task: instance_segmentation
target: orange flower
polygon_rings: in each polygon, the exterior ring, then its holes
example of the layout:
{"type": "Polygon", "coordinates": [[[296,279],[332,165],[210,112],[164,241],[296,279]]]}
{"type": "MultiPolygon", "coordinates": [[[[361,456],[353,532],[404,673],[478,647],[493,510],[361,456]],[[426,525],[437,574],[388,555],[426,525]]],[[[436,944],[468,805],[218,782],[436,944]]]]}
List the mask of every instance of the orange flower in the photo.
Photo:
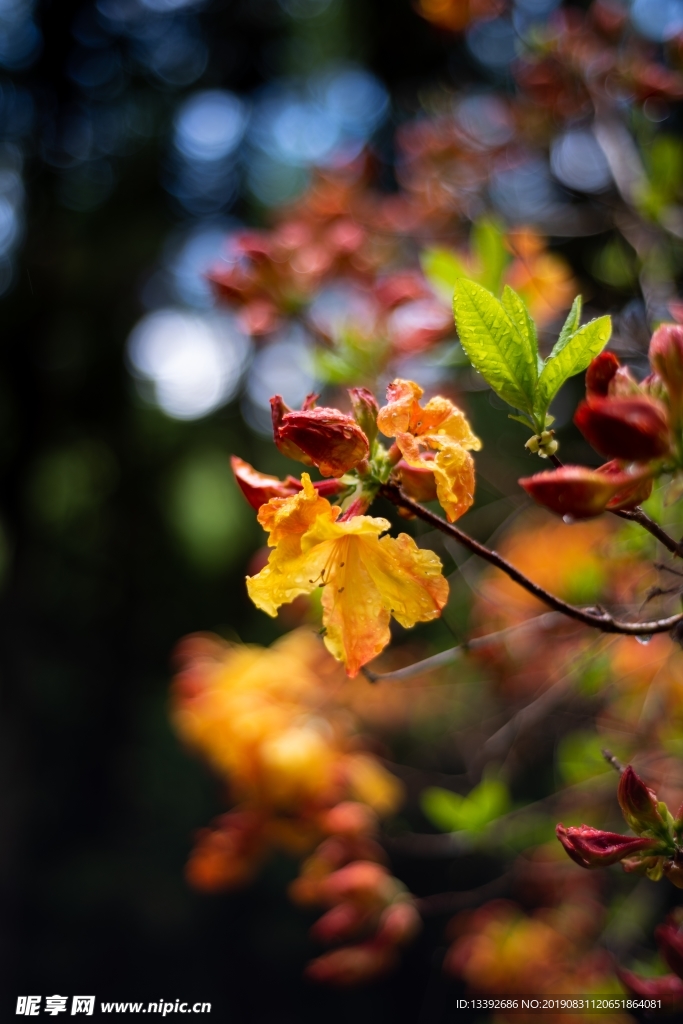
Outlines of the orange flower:
{"type": "Polygon", "coordinates": [[[323,623],[325,630],[325,644],[334,657],[345,664],[349,675],[353,676],[389,643],[389,622],[392,614],[405,628],[438,617],[448,598],[448,585],[441,573],[441,562],[433,552],[420,549],[408,535],[379,537],[391,526],[386,519],[357,515],[345,521],[338,521],[340,509],[317,495],[308,475],[302,475],[303,490],[287,499],[274,498],[260,509],[258,520],[269,533],[269,545],[275,548],[266,566],[257,575],[247,578],[248,593],[255,605],[273,617],[280,605],[322,586],[323,623]]]}
{"type": "Polygon", "coordinates": [[[473,433],[463,413],[447,399],[440,396],[431,398],[423,409],[418,402],[424,391],[414,382],[397,379],[387,389],[388,404],[379,411],[377,422],[380,430],[387,436],[396,438],[396,443],[408,465],[415,469],[428,469],[433,471],[436,483],[437,497],[452,523],[471,507],[474,499],[474,463],[469,451],[481,449],[481,442],[473,433]],[[437,452],[433,460],[425,458],[423,447],[437,452]]]}
{"type": "Polygon", "coordinates": [[[546,250],[544,239],[531,229],[521,228],[508,235],[509,246],[516,257],[505,274],[505,282],[522,296],[538,326],[542,326],[552,321],[564,310],[570,307],[577,290],[577,286],[568,263],[560,256],[546,250]]]}

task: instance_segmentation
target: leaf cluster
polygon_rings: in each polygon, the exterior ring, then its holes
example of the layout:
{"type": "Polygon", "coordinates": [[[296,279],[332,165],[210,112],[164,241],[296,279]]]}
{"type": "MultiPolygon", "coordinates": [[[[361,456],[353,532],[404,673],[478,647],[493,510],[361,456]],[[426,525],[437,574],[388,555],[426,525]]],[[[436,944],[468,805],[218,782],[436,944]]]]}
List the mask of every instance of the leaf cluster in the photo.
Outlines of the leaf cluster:
{"type": "Polygon", "coordinates": [[[554,347],[545,360],[540,356],[536,326],[523,300],[511,287],[505,286],[500,300],[480,284],[462,277],[456,283],[453,303],[457,329],[462,346],[475,369],[479,371],[497,395],[518,412],[511,417],[531,427],[536,434],[541,434],[552,422],[549,412],[550,404],[566,380],[586,369],[589,364],[606,346],[611,334],[611,318],[605,315],[580,327],[582,307],[581,296],[576,297],[554,347]]]}

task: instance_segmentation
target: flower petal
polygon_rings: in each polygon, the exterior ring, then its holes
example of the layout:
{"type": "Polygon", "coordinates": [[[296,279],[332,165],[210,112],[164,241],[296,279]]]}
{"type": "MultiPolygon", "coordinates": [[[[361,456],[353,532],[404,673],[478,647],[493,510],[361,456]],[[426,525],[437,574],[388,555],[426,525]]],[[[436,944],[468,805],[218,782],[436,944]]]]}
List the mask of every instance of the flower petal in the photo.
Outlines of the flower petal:
{"type": "Polygon", "coordinates": [[[463,447],[477,451],[481,449],[482,445],[480,439],[474,434],[464,413],[449,400],[440,396],[435,396],[428,401],[422,412],[421,419],[422,423],[418,433],[422,435],[443,434],[458,441],[463,447]]]}
{"type": "Polygon", "coordinates": [[[418,420],[421,412],[418,402],[423,393],[423,389],[413,382],[401,379],[395,379],[387,388],[387,405],[380,409],[377,418],[377,426],[382,433],[389,437],[395,437],[399,433],[408,431],[413,432],[411,428],[418,420]]]}
{"type": "Polygon", "coordinates": [[[400,534],[396,539],[386,536],[381,538],[376,547],[365,543],[362,548],[362,557],[366,567],[386,606],[402,626],[409,628],[421,621],[428,621],[439,616],[448,598],[449,588],[447,580],[443,577],[441,561],[433,551],[418,548],[414,540],[406,534],[400,534]]]}
{"type": "Polygon", "coordinates": [[[474,463],[470,454],[460,442],[446,434],[433,434],[417,437],[407,433],[397,435],[396,442],[408,465],[416,469],[428,468],[433,471],[436,484],[437,497],[450,522],[455,521],[473,505],[475,484],[474,463]],[[427,445],[437,453],[433,460],[426,460],[420,450],[422,445],[427,445]]]}
{"type": "Polygon", "coordinates": [[[364,563],[365,547],[373,542],[377,547],[379,543],[376,537],[363,542],[357,536],[336,541],[336,568],[330,581],[322,593],[323,621],[326,631],[324,639],[325,645],[332,655],[345,664],[349,676],[355,676],[361,667],[379,654],[390,641],[390,610],[385,604],[383,597],[364,563]]]}
{"type": "Polygon", "coordinates": [[[248,594],[255,605],[270,616],[275,616],[280,605],[292,602],[296,597],[310,593],[321,584],[324,570],[332,552],[332,543],[317,545],[302,555],[299,537],[283,538],[271,554],[267,565],[256,575],[246,580],[248,594]]]}
{"type": "Polygon", "coordinates": [[[310,476],[304,472],[301,479],[303,490],[287,498],[273,498],[260,508],[257,520],[270,535],[268,542],[269,546],[277,546],[284,538],[301,537],[320,516],[327,517],[333,520],[339,513],[339,507],[331,505],[326,499],[319,496],[310,480],[310,476]]]}

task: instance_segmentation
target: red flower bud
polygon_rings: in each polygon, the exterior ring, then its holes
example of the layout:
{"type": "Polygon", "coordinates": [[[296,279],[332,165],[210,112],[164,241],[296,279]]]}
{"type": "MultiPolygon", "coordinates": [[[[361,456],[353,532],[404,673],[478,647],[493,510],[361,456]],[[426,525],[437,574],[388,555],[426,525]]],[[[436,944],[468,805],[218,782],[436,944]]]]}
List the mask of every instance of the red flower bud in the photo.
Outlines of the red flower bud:
{"type": "Polygon", "coordinates": [[[354,801],[344,801],[324,812],[320,821],[321,828],[330,835],[355,836],[371,834],[377,831],[377,816],[367,805],[354,801]]]}
{"type": "Polygon", "coordinates": [[[371,941],[334,950],[319,957],[310,962],[305,971],[306,976],[315,982],[332,984],[343,988],[364,983],[388,973],[397,963],[397,955],[393,947],[381,946],[371,941]]]}
{"type": "Polygon", "coordinates": [[[661,827],[665,824],[659,812],[657,796],[643,781],[629,764],[621,775],[617,793],[618,799],[624,818],[631,829],[638,834],[648,829],[661,827]]]}
{"type": "Polygon", "coordinates": [[[590,364],[586,372],[586,390],[589,397],[607,397],[609,384],[619,368],[620,363],[614,352],[602,351],[590,364]]]}
{"type": "Polygon", "coordinates": [[[377,417],[379,410],[378,401],[372,392],[362,386],[348,389],[352,404],[355,419],[371,445],[377,437],[377,417]]]}
{"type": "Polygon", "coordinates": [[[627,989],[637,997],[645,999],[662,999],[667,1000],[667,1009],[683,1007],[683,981],[675,975],[668,975],[645,978],[625,969],[618,969],[618,976],[627,989]],[[673,1006],[668,1002],[673,999],[673,1006]]]}
{"type": "Polygon", "coordinates": [[[357,933],[366,922],[368,915],[366,911],[348,902],[342,902],[329,910],[319,918],[311,928],[311,936],[315,939],[327,943],[343,940],[357,933]]]}
{"type": "Polygon", "coordinates": [[[643,474],[632,474],[615,466],[613,462],[594,470],[579,466],[565,466],[557,470],[536,474],[532,477],[519,479],[519,483],[537,503],[560,515],[578,519],[590,518],[600,514],[609,508],[635,507],[642,498],[647,477],[643,474]]]}
{"type": "Polygon", "coordinates": [[[665,922],[657,927],[655,931],[655,938],[661,954],[666,963],[679,978],[683,979],[683,933],[680,929],[678,923],[674,917],[670,916],[665,922]]]}
{"type": "Polygon", "coordinates": [[[280,395],[270,397],[271,412],[274,440],[278,449],[283,455],[310,466],[314,464],[312,459],[297,445],[292,441],[281,437],[281,430],[285,415],[291,411],[280,395]]]}
{"type": "MultiPolygon", "coordinates": [[[[237,483],[250,505],[257,510],[265,503],[274,497],[283,498],[288,497],[302,489],[300,481],[290,475],[283,480],[273,476],[262,474],[245,461],[236,456],[231,456],[231,466],[237,483]]],[[[328,497],[337,493],[342,489],[338,480],[334,479],[314,482],[313,486],[321,496],[328,497]]]]}
{"type": "Polygon", "coordinates": [[[386,945],[403,945],[411,941],[420,930],[422,924],[420,916],[414,904],[406,900],[401,900],[392,904],[383,912],[379,922],[377,933],[377,942],[386,945]]]}
{"type": "Polygon", "coordinates": [[[658,845],[657,840],[646,838],[625,836],[600,830],[586,825],[566,828],[559,823],[556,827],[556,834],[569,856],[582,867],[593,868],[609,866],[627,857],[639,852],[652,849],[658,845]]]}
{"type": "Polygon", "coordinates": [[[597,468],[596,472],[607,475],[616,482],[618,478],[621,482],[627,476],[629,481],[610,500],[606,506],[608,510],[625,510],[634,509],[649,497],[652,491],[653,477],[646,472],[629,472],[625,470],[618,460],[613,460],[597,468]]]}
{"type": "Polygon", "coordinates": [[[652,367],[664,383],[668,393],[671,409],[676,422],[680,421],[683,409],[683,325],[677,324],[666,324],[659,327],[655,332],[650,342],[649,355],[652,367]]]}
{"type": "Polygon", "coordinates": [[[231,466],[237,483],[250,505],[257,510],[272,497],[288,497],[300,490],[302,485],[294,478],[290,476],[283,480],[273,476],[262,474],[245,461],[236,456],[231,456],[231,466]]]}
{"type": "Polygon", "coordinates": [[[574,422],[592,446],[599,452],[607,457],[631,461],[648,461],[666,454],[670,447],[670,434],[665,410],[652,399],[634,397],[630,398],[595,398],[581,403],[574,417],[574,422]]]}
{"type": "MultiPolygon", "coordinates": [[[[323,476],[341,476],[369,456],[369,443],[366,435],[353,418],[333,408],[316,408],[304,410],[284,412],[277,428],[277,443],[282,452],[282,445],[291,445],[303,454],[306,461],[317,466],[323,476]]],[[[305,460],[299,456],[299,461],[305,460]]]]}
{"type": "Polygon", "coordinates": [[[331,902],[349,901],[364,905],[386,905],[392,902],[400,888],[396,881],[383,866],[372,861],[357,860],[350,863],[328,876],[323,883],[325,898],[331,902]]]}

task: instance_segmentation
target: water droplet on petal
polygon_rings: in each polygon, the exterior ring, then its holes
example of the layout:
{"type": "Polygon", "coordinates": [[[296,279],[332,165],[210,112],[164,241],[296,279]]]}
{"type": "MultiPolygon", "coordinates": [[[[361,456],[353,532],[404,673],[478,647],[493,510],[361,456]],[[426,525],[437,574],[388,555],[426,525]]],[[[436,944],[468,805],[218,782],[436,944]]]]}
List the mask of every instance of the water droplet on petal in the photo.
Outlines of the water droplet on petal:
{"type": "Polygon", "coordinates": [[[636,635],[635,640],[642,645],[648,645],[652,639],[652,635],[647,635],[636,635]]]}
{"type": "Polygon", "coordinates": [[[564,522],[565,523],[569,525],[573,524],[576,521],[574,517],[570,515],[567,514],[562,517],[564,522]]]}

